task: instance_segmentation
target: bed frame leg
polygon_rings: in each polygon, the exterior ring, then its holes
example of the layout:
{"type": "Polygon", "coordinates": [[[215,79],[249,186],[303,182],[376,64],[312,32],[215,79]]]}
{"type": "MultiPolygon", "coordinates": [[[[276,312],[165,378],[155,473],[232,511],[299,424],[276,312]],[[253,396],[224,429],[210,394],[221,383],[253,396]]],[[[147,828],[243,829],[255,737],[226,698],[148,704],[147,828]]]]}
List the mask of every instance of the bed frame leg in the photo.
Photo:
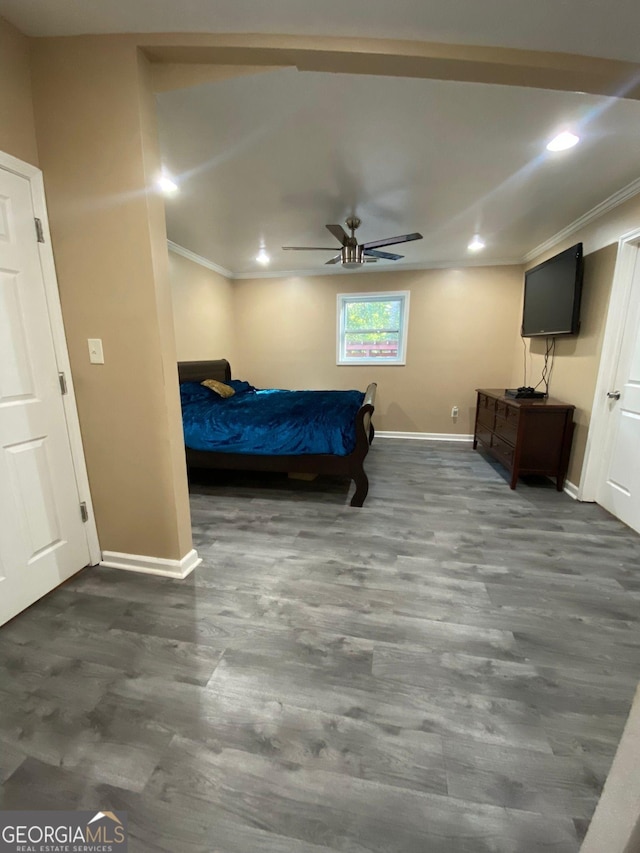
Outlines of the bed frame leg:
{"type": "Polygon", "coordinates": [[[351,507],[362,507],[366,498],[368,493],[369,483],[366,473],[363,470],[352,476],[356,489],[350,503],[351,507]]]}

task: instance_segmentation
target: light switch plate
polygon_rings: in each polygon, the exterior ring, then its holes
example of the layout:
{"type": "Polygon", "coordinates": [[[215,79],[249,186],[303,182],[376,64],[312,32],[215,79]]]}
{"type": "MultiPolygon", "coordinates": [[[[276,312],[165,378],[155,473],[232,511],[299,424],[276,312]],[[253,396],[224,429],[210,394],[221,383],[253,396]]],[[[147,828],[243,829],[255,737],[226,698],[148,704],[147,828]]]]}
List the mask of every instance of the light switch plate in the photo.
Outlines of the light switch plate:
{"type": "Polygon", "coordinates": [[[90,359],[90,363],[97,364],[104,364],[104,359],[103,348],[101,339],[88,339],[88,344],[90,359]]]}

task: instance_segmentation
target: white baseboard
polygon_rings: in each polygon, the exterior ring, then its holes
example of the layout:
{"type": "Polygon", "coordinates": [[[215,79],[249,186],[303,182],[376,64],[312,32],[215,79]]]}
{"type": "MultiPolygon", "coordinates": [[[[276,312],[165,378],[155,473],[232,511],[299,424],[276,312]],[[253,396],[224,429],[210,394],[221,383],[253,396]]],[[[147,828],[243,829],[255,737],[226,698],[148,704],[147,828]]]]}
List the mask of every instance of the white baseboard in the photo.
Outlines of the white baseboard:
{"type": "Polygon", "coordinates": [[[578,500],[578,486],[571,482],[565,479],[563,491],[574,500],[578,500]]]}
{"type": "Polygon", "coordinates": [[[405,439],[429,441],[445,441],[466,442],[471,443],[473,440],[473,435],[463,434],[433,433],[390,431],[383,431],[375,430],[375,437],[386,438],[405,439]]]}
{"type": "Polygon", "coordinates": [[[192,550],[180,560],[174,560],[116,552],[102,551],[102,559],[99,565],[112,568],[141,573],[151,574],[179,579],[185,579],[202,561],[196,550],[192,550]]]}

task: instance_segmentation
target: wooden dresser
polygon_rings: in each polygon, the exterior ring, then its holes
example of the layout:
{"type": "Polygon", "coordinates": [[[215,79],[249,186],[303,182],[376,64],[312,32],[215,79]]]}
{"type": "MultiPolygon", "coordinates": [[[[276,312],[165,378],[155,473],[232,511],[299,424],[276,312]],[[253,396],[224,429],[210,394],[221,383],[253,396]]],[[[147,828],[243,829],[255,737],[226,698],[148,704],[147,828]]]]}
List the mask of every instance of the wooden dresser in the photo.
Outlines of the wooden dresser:
{"type": "Polygon", "coordinates": [[[503,389],[477,389],[477,403],[473,447],[477,448],[478,442],[511,472],[510,488],[515,489],[518,477],[522,474],[548,475],[555,478],[558,491],[562,491],[568,464],[573,432],[573,413],[576,407],[551,398],[539,399],[513,398],[505,395],[503,389]]]}

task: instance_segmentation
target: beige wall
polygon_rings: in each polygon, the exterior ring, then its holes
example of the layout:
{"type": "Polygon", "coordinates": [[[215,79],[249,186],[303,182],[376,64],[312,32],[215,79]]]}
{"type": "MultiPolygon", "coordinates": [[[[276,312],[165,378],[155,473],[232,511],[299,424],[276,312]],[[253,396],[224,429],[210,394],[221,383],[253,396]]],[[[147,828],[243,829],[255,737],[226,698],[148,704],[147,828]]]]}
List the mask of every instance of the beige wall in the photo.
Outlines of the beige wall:
{"type": "MultiPolygon", "coordinates": [[[[531,268],[578,242],[583,242],[585,257],[585,275],[582,300],[580,334],[575,338],[557,338],[556,357],[550,388],[550,395],[576,405],[576,426],[567,479],[578,487],[583,476],[584,458],[599,367],[608,308],[617,254],[617,241],[624,235],[640,227],[640,193],[602,215],[528,263],[525,268],[531,268]]],[[[535,385],[539,378],[543,362],[544,346],[542,341],[531,339],[525,341],[529,371],[527,384],[535,385]]],[[[511,385],[522,385],[522,343],[517,335],[511,385]]]]}
{"type": "Polygon", "coordinates": [[[32,49],[33,89],[40,163],[44,174],[62,305],[101,547],[107,550],[172,559],[182,558],[191,548],[188,496],[177,387],[176,355],[172,324],[164,214],[161,201],[149,190],[158,167],[153,101],[146,62],[128,39],[84,38],[35,40],[32,49]],[[87,337],[103,338],[105,365],[89,365],[87,337]]]}
{"type": "MultiPolygon", "coordinates": [[[[618,247],[614,244],[585,256],[580,332],[578,336],[556,338],[556,350],[549,395],[576,406],[574,417],[575,429],[568,473],[568,480],[577,486],[580,481],[601,353],[609,299],[618,247]]],[[[536,385],[540,378],[544,360],[545,340],[538,338],[524,339],[527,356],[527,384],[536,385]]],[[[515,387],[524,384],[523,367],[523,343],[518,335],[511,385],[515,387]]]]}
{"type": "MultiPolygon", "coordinates": [[[[568,473],[568,480],[578,487],[583,475],[584,456],[602,348],[604,333],[617,253],[617,241],[625,234],[640,227],[640,193],[602,215],[528,263],[526,269],[535,266],[578,242],[583,242],[585,257],[585,274],[581,310],[581,333],[575,338],[557,338],[555,363],[550,388],[550,395],[576,405],[576,428],[568,473]]],[[[525,341],[529,370],[527,384],[535,385],[539,378],[543,362],[544,346],[542,341],[531,339],[525,341]]],[[[511,385],[522,385],[522,342],[517,335],[511,385]]]]}
{"type": "MultiPolygon", "coordinates": [[[[163,486],[162,503],[157,506],[159,525],[161,516],[166,519],[169,535],[162,546],[164,557],[171,548],[178,559],[184,556],[192,549],[191,521],[181,409],[178,390],[177,357],[173,319],[164,199],[153,187],[161,171],[161,160],[152,69],[149,60],[137,50],[141,137],[147,225],[152,273],[153,295],[157,314],[152,317],[161,363],[160,385],[155,393],[160,408],[161,452],[166,453],[168,469],[163,471],[164,464],[157,466],[162,473],[159,479],[163,486]]],[[[147,251],[144,243],[140,249],[147,251]]],[[[156,380],[152,373],[150,381],[156,380]]]]}
{"type": "Polygon", "coordinates": [[[380,430],[470,434],[473,430],[476,386],[505,387],[511,375],[513,355],[513,330],[519,322],[522,270],[519,266],[466,269],[368,273],[347,275],[235,281],[233,285],[238,349],[233,375],[263,387],[276,386],[295,388],[365,388],[370,381],[378,381],[375,423],[380,430]],[[341,292],[382,292],[393,289],[410,291],[410,311],[407,366],[336,366],[336,295],[341,292]],[[454,404],[461,409],[456,423],[449,415],[454,404]]]}
{"type": "Polygon", "coordinates": [[[31,88],[31,77],[29,59],[29,40],[4,19],[0,17],[0,117],[0,150],[36,166],[38,161],[31,88]]]}
{"type": "Polygon", "coordinates": [[[169,252],[169,264],[177,354],[178,361],[227,358],[233,366],[236,362],[235,321],[233,306],[233,285],[227,278],[174,252],[169,252]]]}

